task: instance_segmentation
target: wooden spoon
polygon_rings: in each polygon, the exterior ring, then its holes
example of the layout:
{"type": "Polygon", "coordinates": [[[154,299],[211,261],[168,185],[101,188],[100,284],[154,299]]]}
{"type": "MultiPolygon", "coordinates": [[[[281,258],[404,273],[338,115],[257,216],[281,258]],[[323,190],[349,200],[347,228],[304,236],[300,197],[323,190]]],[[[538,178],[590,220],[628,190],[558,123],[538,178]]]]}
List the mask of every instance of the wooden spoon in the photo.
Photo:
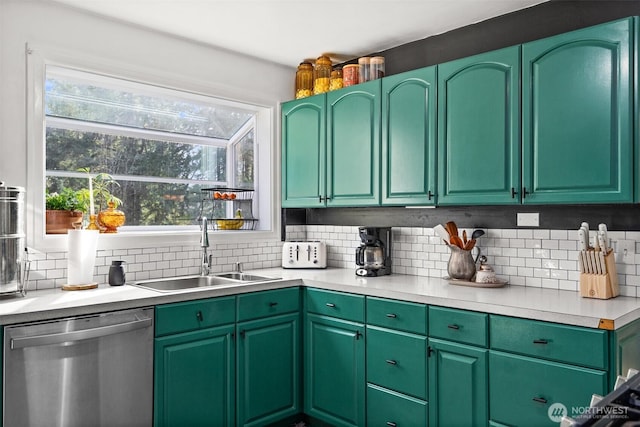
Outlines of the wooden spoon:
{"type": "Polygon", "coordinates": [[[463,249],[466,250],[471,250],[474,248],[476,241],[475,239],[469,239],[464,245],[463,249]]]}
{"type": "Polygon", "coordinates": [[[462,240],[459,236],[455,235],[452,235],[450,240],[452,244],[462,249],[464,248],[464,244],[462,240]]]}
{"type": "Polygon", "coordinates": [[[462,232],[463,238],[463,242],[466,246],[467,240],[467,234],[466,230],[463,230],[463,234],[462,232]]]}
{"type": "Polygon", "coordinates": [[[458,231],[457,226],[454,221],[450,221],[445,224],[445,227],[451,237],[455,236],[458,237],[458,231]]]}

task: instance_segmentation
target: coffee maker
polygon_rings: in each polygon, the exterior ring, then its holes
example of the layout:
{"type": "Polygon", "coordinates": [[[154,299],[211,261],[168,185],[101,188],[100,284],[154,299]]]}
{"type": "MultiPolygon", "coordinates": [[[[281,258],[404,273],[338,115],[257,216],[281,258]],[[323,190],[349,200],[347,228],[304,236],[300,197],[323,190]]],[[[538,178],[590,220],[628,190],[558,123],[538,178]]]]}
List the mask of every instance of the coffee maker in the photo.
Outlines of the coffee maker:
{"type": "Polygon", "coordinates": [[[389,275],[391,272],[391,227],[359,227],[359,233],[362,243],[356,250],[356,263],[359,267],[356,270],[356,275],[361,276],[372,277],[384,275],[389,275]]]}

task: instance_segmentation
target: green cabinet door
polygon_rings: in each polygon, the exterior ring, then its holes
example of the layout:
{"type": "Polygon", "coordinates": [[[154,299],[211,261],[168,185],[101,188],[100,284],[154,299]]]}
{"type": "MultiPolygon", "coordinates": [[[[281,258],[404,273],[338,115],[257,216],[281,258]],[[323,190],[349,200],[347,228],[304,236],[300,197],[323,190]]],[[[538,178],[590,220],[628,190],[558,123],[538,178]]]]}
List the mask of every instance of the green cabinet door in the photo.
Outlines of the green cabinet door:
{"type": "Polygon", "coordinates": [[[436,151],[436,66],[385,77],[382,82],[382,205],[435,205],[436,151]]]}
{"type": "Polygon", "coordinates": [[[304,413],[335,426],[365,426],[365,359],[364,326],[361,324],[313,314],[306,314],[304,340],[305,361],[304,368],[304,413]]]}
{"type": "Polygon", "coordinates": [[[326,97],[322,95],[288,102],[282,105],[282,207],[324,207],[325,187],[325,132],[326,128],[325,117],[325,101],[326,97]]]}
{"type": "Polygon", "coordinates": [[[534,427],[557,426],[560,420],[555,418],[558,413],[565,412],[559,409],[566,408],[569,417],[574,417],[580,413],[573,412],[573,408],[587,408],[593,394],[606,395],[609,390],[607,384],[607,372],[565,364],[490,350],[489,365],[490,412],[492,421],[506,425],[530,426],[534,427]]]}
{"type": "Polygon", "coordinates": [[[629,18],[524,44],[522,48],[523,128],[523,185],[527,192],[523,201],[527,203],[572,203],[631,202],[633,198],[633,78],[634,51],[633,34],[634,18],[629,18]]]}
{"type": "Polygon", "coordinates": [[[429,339],[429,408],[430,425],[437,426],[487,426],[489,417],[488,394],[488,350],[461,344],[435,339],[429,339]]]}
{"type": "Polygon", "coordinates": [[[301,398],[301,367],[300,317],[299,313],[295,313],[240,323],[237,327],[238,333],[237,362],[237,417],[239,426],[263,426],[301,412],[300,402],[301,398]]]}
{"type": "Polygon", "coordinates": [[[327,93],[327,206],[373,206],[380,204],[380,107],[380,81],[376,80],[327,93]]]}
{"type": "Polygon", "coordinates": [[[520,202],[519,192],[520,184],[520,103],[519,99],[520,47],[515,46],[449,62],[438,66],[438,205],[467,204],[516,204],[520,202]]]}
{"type": "Polygon", "coordinates": [[[235,426],[234,400],[235,396],[234,345],[232,337],[234,324],[202,330],[172,335],[155,339],[154,386],[154,426],[159,427],[198,425],[235,426]]]}

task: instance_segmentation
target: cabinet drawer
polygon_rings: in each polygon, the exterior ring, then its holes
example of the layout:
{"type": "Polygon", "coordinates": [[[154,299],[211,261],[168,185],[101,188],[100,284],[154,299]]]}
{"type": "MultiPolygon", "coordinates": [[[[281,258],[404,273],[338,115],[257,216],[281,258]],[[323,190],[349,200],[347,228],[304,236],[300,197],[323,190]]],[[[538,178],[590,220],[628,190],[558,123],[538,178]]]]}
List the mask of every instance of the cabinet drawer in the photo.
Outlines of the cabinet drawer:
{"type": "Polygon", "coordinates": [[[490,319],[490,344],[492,349],[502,350],[552,360],[601,369],[608,369],[608,337],[606,331],[550,323],[546,322],[492,315],[490,319]]]}
{"type": "Polygon", "coordinates": [[[254,319],[291,312],[298,311],[300,307],[300,291],[298,287],[293,288],[279,289],[246,294],[237,295],[238,321],[242,321],[254,319]]]}
{"type": "Polygon", "coordinates": [[[155,336],[159,336],[211,327],[235,322],[235,296],[228,297],[182,302],[156,306],[155,313],[155,336]]]}
{"type": "Polygon", "coordinates": [[[406,333],[380,329],[374,326],[367,326],[366,332],[367,376],[367,381],[374,384],[426,400],[427,396],[427,341],[426,337],[406,333]]]}
{"type": "Polygon", "coordinates": [[[454,309],[430,306],[429,309],[429,336],[474,345],[485,347],[487,346],[488,315],[484,313],[480,313],[454,309]]]}
{"type": "Polygon", "coordinates": [[[363,296],[311,288],[306,288],[306,310],[308,312],[330,316],[357,322],[364,322],[365,316],[364,308],[365,304],[365,297],[363,296]]]}
{"type": "Polygon", "coordinates": [[[571,417],[571,407],[583,407],[587,405],[593,393],[603,395],[607,393],[607,376],[606,372],[548,361],[538,360],[524,356],[512,355],[491,350],[489,357],[489,366],[490,412],[492,420],[505,425],[532,426],[558,426],[557,422],[553,423],[548,415],[549,407],[557,402],[563,404],[569,411],[571,417]]]}
{"type": "Polygon", "coordinates": [[[421,304],[371,297],[366,297],[366,320],[368,324],[399,330],[425,335],[427,334],[427,310],[425,305],[421,304]]]}
{"type": "Polygon", "coordinates": [[[387,426],[391,427],[416,426],[427,426],[428,412],[427,402],[409,397],[404,395],[369,384],[367,387],[367,425],[372,426],[387,426]]]}

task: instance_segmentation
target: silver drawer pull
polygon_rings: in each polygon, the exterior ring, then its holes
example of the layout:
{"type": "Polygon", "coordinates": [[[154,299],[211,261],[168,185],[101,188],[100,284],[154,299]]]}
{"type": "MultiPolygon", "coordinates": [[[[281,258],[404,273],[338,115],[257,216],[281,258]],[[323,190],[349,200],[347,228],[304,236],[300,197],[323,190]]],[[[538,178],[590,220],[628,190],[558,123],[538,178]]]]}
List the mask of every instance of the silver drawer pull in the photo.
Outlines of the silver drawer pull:
{"type": "Polygon", "coordinates": [[[547,399],[546,399],[542,397],[534,397],[532,400],[538,403],[545,404],[547,403],[547,399]]]}
{"type": "Polygon", "coordinates": [[[388,421],[387,420],[386,425],[390,427],[395,427],[397,426],[395,422],[388,421]]]}
{"type": "Polygon", "coordinates": [[[335,308],[335,304],[333,303],[326,303],[326,306],[331,308],[335,308]]]}
{"type": "Polygon", "coordinates": [[[388,359],[387,361],[386,359],[386,363],[387,363],[391,365],[397,365],[397,361],[388,359]]]}
{"type": "Polygon", "coordinates": [[[532,341],[534,342],[532,343],[536,344],[540,344],[545,345],[549,343],[549,341],[545,339],[536,339],[532,341]]]}
{"type": "Polygon", "coordinates": [[[389,313],[385,315],[387,316],[385,317],[392,318],[397,318],[397,315],[393,313],[389,313]]]}
{"type": "Polygon", "coordinates": [[[459,325],[455,324],[451,324],[447,326],[450,329],[458,330],[460,329],[459,325]]]}

